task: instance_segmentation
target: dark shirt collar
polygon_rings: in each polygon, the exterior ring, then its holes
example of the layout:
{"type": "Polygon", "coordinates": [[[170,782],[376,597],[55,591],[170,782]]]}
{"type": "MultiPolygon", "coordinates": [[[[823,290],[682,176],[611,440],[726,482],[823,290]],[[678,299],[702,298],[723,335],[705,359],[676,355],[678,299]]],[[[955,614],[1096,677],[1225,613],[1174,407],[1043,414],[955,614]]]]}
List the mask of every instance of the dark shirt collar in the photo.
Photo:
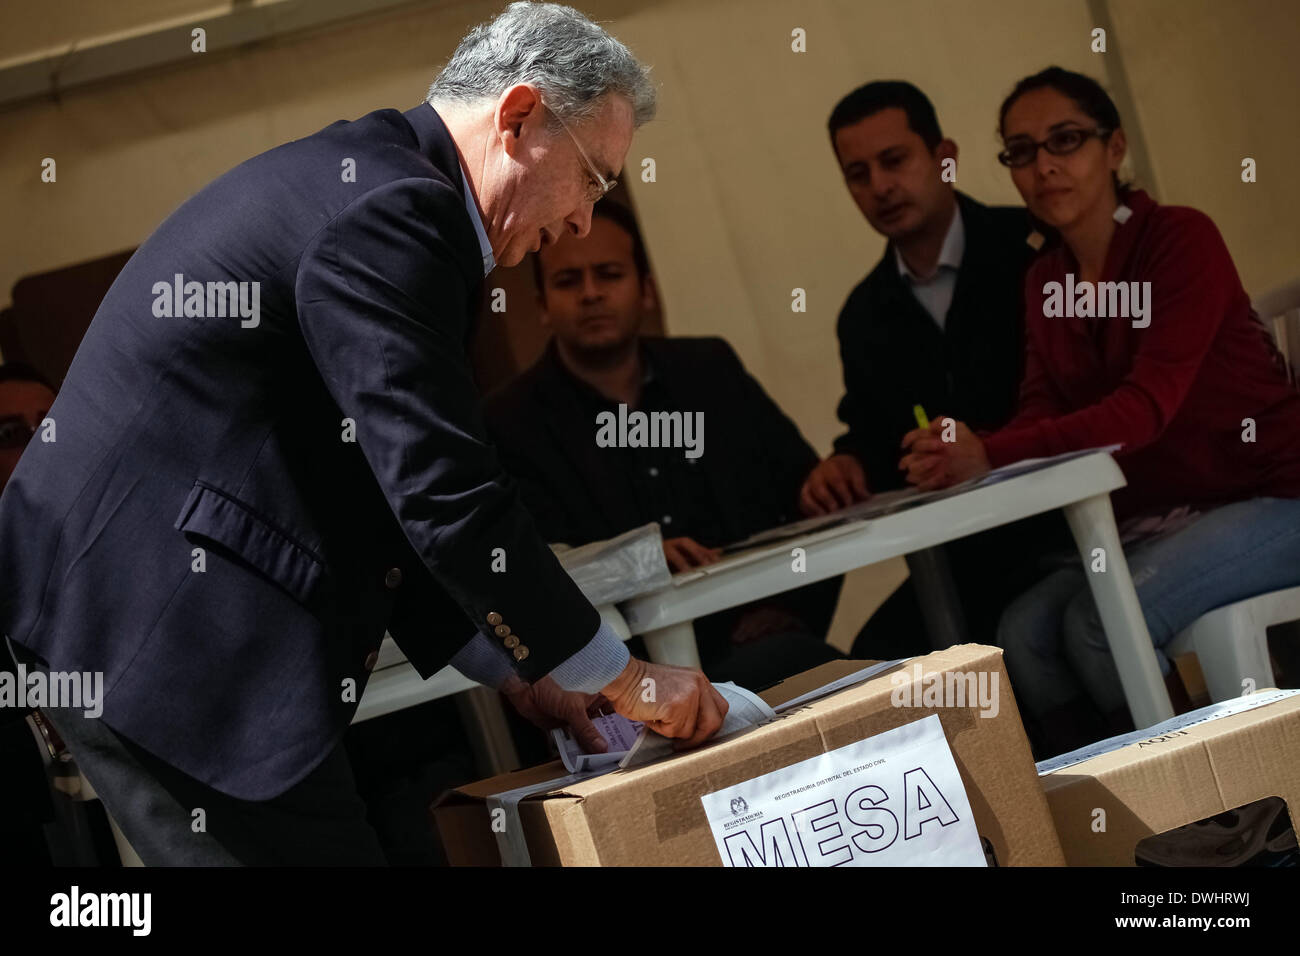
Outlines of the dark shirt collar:
{"type": "MultiPolygon", "coordinates": [[[[553,335],[547,344],[544,359],[562,381],[567,383],[584,404],[601,409],[617,407],[618,402],[606,396],[587,382],[575,375],[565,364],[559,353],[555,339],[553,335]]],[[[644,373],[642,383],[644,397],[644,387],[652,383],[658,383],[662,381],[656,374],[653,361],[643,341],[637,340],[644,373]]]]}

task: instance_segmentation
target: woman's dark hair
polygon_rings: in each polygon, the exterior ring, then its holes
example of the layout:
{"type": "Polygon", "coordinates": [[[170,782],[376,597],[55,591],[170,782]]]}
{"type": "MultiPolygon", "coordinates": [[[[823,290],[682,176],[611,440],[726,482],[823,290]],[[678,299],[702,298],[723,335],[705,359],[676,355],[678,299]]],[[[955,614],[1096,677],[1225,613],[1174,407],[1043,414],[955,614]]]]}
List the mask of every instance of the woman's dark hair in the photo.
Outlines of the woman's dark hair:
{"type": "MultiPolygon", "coordinates": [[[[1025,93],[1040,89],[1052,89],[1071,99],[1075,105],[1099,126],[1112,132],[1122,127],[1118,109],[1112,99],[1099,82],[1089,76],[1052,66],[1019,81],[1003,102],[999,112],[999,135],[1004,138],[1005,119],[1010,108],[1025,93]]],[[[1131,188],[1129,184],[1122,183],[1113,171],[1112,179],[1117,195],[1122,196],[1131,188]]],[[[1109,140],[1109,132],[1103,140],[1109,140]]]]}

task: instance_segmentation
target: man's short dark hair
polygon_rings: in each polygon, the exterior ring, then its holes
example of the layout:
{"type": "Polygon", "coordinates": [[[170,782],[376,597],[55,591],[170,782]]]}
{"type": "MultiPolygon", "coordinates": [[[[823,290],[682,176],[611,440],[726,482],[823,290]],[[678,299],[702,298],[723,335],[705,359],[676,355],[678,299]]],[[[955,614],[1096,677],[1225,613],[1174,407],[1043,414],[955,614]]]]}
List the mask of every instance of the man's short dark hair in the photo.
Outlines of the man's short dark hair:
{"type": "Polygon", "coordinates": [[[27,363],[15,361],[0,364],[0,382],[11,381],[28,381],[40,384],[47,388],[52,392],[57,391],[51,383],[39,370],[27,363]]]}
{"type": "MultiPolygon", "coordinates": [[[[593,205],[593,218],[604,218],[611,221],[624,230],[632,238],[633,258],[640,282],[644,282],[649,274],[648,259],[635,217],[629,208],[619,203],[606,200],[593,205]]],[[[544,282],[540,252],[532,255],[533,273],[537,289],[544,294],[544,282]]]]}
{"type": "Polygon", "coordinates": [[[930,151],[934,150],[943,138],[933,105],[923,92],[907,81],[875,81],[857,88],[840,100],[830,115],[828,127],[833,149],[837,130],[854,124],[887,108],[899,108],[905,112],[910,129],[919,135],[930,151]]]}

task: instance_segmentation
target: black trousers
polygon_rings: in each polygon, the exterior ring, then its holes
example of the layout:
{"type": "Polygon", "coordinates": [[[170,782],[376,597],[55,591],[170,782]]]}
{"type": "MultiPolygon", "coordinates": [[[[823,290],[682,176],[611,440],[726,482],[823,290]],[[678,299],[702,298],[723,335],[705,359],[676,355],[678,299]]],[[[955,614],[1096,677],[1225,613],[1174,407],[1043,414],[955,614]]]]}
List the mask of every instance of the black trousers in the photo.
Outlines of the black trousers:
{"type": "MultiPolygon", "coordinates": [[[[186,775],[115,732],[102,721],[73,708],[42,708],[42,712],[57,730],[106,809],[144,863],[150,866],[183,865],[384,865],[386,861],[376,834],[366,819],[366,806],[358,795],[350,764],[341,743],[304,779],[284,793],[268,801],[244,801],[222,793],[186,775]]],[[[15,656],[30,668],[46,669],[23,648],[14,644],[15,656]]]]}

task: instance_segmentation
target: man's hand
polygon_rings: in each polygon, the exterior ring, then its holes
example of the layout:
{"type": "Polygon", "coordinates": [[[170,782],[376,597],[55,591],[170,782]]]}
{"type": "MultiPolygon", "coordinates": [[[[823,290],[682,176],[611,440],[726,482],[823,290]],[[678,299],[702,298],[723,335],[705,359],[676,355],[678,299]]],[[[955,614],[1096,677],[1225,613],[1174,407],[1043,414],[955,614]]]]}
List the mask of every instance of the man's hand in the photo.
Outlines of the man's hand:
{"type": "Polygon", "coordinates": [[[940,417],[933,420],[928,429],[915,429],[903,437],[902,448],[908,453],[900,460],[899,470],[906,472],[906,480],[922,491],[944,488],[988,472],[991,468],[981,440],[963,423],[950,418],[940,417]],[[944,432],[949,432],[952,441],[943,441],[944,432]]]}
{"type": "Polygon", "coordinates": [[[603,695],[565,691],[547,675],[532,685],[515,676],[511,676],[500,689],[520,714],[537,726],[545,730],[566,726],[587,753],[604,753],[607,749],[607,744],[590,719],[600,708],[608,703],[603,695]]]}
{"type": "Polygon", "coordinates": [[[856,456],[849,454],[835,454],[822,461],[810,472],[801,489],[799,497],[799,508],[807,517],[825,514],[866,499],[869,495],[864,469],[856,456]]]}
{"type": "Polygon", "coordinates": [[[680,739],[676,749],[686,749],[703,743],[721,727],[729,706],[700,670],[653,663],[632,658],[622,674],[601,691],[616,712],[629,719],[642,722],[652,730],[664,736],[680,739]]]}
{"type": "Polygon", "coordinates": [[[696,567],[714,563],[721,559],[722,549],[705,547],[688,537],[678,537],[662,541],[665,558],[674,574],[696,567]]]}

